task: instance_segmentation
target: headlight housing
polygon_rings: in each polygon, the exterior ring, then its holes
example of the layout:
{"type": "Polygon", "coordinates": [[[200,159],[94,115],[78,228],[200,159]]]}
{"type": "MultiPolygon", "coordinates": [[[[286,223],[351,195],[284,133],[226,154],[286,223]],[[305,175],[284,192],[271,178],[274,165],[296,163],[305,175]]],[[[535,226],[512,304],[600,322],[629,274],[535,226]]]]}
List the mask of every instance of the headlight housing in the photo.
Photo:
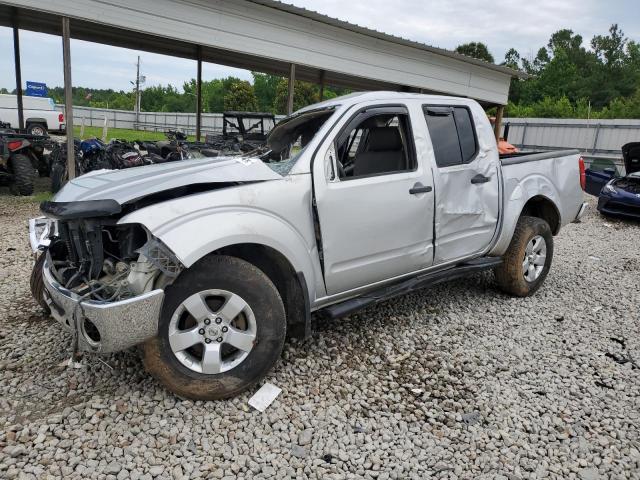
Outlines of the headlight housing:
{"type": "Polygon", "coordinates": [[[609,181],[603,188],[603,191],[607,193],[613,194],[617,194],[618,193],[616,189],[613,185],[613,181],[609,181]]]}

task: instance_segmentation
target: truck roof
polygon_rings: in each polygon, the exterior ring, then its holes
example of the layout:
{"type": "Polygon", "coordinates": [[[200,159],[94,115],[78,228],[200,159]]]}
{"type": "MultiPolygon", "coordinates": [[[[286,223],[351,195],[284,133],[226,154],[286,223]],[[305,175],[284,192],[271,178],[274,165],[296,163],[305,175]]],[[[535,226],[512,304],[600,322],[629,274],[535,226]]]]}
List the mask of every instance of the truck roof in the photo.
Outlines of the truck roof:
{"type": "Polygon", "coordinates": [[[321,108],[325,108],[340,105],[352,105],[373,100],[386,101],[413,99],[419,99],[425,101],[441,101],[447,99],[459,101],[462,100],[472,104],[474,100],[462,97],[414,93],[406,92],[384,91],[369,91],[367,92],[356,92],[346,95],[334,98],[302,108],[299,112],[321,108]]]}

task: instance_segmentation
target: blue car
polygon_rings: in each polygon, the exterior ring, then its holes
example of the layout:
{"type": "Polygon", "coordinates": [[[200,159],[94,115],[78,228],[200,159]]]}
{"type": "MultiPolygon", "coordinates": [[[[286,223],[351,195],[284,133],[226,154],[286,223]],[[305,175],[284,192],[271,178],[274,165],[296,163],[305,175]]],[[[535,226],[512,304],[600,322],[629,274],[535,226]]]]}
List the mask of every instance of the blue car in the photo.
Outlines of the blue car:
{"type": "Polygon", "coordinates": [[[631,217],[640,220],[640,142],[634,142],[623,145],[622,150],[626,174],[622,177],[617,176],[615,169],[607,168],[602,171],[587,169],[585,173],[586,179],[585,191],[590,194],[599,197],[597,209],[601,214],[613,216],[631,217]]]}

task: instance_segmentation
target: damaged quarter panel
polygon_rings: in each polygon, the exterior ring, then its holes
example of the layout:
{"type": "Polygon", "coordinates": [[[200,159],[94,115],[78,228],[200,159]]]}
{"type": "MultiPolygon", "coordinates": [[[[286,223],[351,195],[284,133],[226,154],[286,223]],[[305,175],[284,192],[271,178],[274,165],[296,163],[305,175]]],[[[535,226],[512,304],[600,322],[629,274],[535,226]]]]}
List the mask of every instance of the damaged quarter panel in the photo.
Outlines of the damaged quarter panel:
{"type": "Polygon", "coordinates": [[[307,282],[310,298],[325,294],[318,258],[311,213],[311,179],[309,173],[284,177],[277,176],[280,180],[245,184],[235,187],[199,193],[147,206],[121,218],[119,224],[138,223],[143,225],[173,251],[187,268],[206,255],[223,247],[240,244],[258,244],[271,247],[285,256],[295,271],[303,273],[307,282]]]}
{"type": "Polygon", "coordinates": [[[579,182],[578,164],[576,160],[576,152],[572,151],[541,153],[538,160],[535,156],[528,157],[527,161],[519,162],[515,159],[507,159],[503,161],[502,171],[504,182],[504,204],[502,210],[504,214],[503,222],[499,237],[497,242],[491,251],[490,255],[502,255],[508,248],[518,220],[523,209],[529,200],[535,197],[542,197],[551,201],[555,207],[559,216],[559,227],[564,226],[574,220],[581,206],[583,197],[579,182]]]}

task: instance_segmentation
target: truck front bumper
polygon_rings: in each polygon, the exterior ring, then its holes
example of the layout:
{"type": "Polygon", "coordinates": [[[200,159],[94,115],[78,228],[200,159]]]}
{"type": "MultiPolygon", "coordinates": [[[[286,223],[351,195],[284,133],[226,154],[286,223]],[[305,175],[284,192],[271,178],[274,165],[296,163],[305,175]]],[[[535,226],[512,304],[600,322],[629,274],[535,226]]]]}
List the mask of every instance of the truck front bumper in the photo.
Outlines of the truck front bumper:
{"type": "Polygon", "coordinates": [[[78,331],[78,346],[79,350],[101,353],[108,353],[123,350],[143,342],[157,335],[159,318],[164,298],[163,290],[154,290],[132,298],[113,302],[101,302],[83,299],[78,295],[59,284],[50,271],[49,265],[45,262],[43,270],[45,293],[45,299],[50,308],[52,317],[60,323],[67,331],[78,331]]]}

